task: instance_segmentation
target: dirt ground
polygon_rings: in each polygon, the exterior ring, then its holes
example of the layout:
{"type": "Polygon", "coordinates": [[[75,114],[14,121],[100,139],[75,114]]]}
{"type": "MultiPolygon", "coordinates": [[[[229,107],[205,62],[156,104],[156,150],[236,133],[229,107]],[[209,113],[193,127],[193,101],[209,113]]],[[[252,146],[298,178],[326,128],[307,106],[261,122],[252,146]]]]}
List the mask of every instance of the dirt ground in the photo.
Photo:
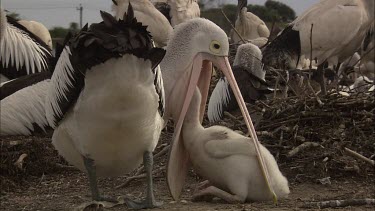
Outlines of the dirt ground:
{"type": "MultiPolygon", "coordinates": [[[[193,203],[190,199],[198,183],[204,181],[191,170],[180,202],[173,201],[168,191],[165,176],[166,153],[155,159],[154,166],[155,193],[157,200],[164,203],[161,207],[153,210],[192,210],[196,211],[233,210],[247,211],[254,210],[305,210],[304,205],[310,202],[319,202],[331,200],[342,200],[375,198],[375,168],[369,163],[351,156],[345,150],[350,149],[370,159],[375,159],[375,130],[374,126],[375,97],[371,95],[356,95],[349,98],[331,94],[322,100],[325,105],[319,105],[315,98],[276,100],[270,102],[257,104],[257,108],[248,108],[252,111],[263,111],[263,119],[255,125],[259,139],[275,157],[282,172],[289,182],[291,192],[288,199],[280,200],[277,206],[270,202],[261,202],[231,205],[219,200],[209,203],[193,203]],[[308,143],[312,143],[316,146],[300,148],[308,143]]],[[[1,203],[0,210],[73,210],[83,203],[90,201],[88,182],[86,175],[77,170],[61,158],[51,143],[51,133],[46,136],[12,137],[0,137],[0,170],[1,188],[0,197],[1,203]]],[[[135,199],[143,198],[146,185],[144,179],[138,179],[131,182],[126,188],[115,189],[128,178],[124,177],[99,179],[99,187],[104,195],[112,197],[125,196],[135,199]]],[[[243,133],[247,132],[240,113],[236,112],[225,116],[224,120],[218,123],[243,133]]],[[[173,133],[173,126],[169,125],[164,131],[154,154],[161,154],[168,145],[173,133]]],[[[374,205],[353,205],[342,208],[328,208],[324,210],[375,210],[374,205]]],[[[107,210],[126,210],[126,205],[120,205],[107,210]]],[[[205,120],[204,124],[207,128],[210,124],[205,120]]],[[[307,210],[318,210],[317,206],[307,210]]]]}
{"type": "MultiPolygon", "coordinates": [[[[190,197],[196,186],[202,179],[195,175],[193,171],[190,172],[181,202],[174,202],[169,194],[165,180],[165,174],[163,170],[155,175],[155,194],[158,200],[163,202],[163,206],[155,210],[194,210],[198,211],[219,210],[304,210],[301,206],[308,202],[332,200],[336,200],[374,198],[375,194],[375,182],[374,171],[364,171],[360,169],[359,171],[349,171],[348,174],[317,175],[315,171],[311,171],[307,168],[296,170],[302,166],[291,165],[291,163],[279,162],[280,169],[288,179],[290,183],[291,194],[288,199],[280,200],[276,207],[272,202],[262,202],[233,205],[217,200],[210,203],[196,203],[190,201],[190,197]],[[330,176],[331,184],[324,185],[316,179],[322,176],[330,176]]],[[[19,173],[17,180],[13,180],[8,177],[2,177],[1,205],[1,210],[73,210],[82,204],[90,200],[88,183],[86,175],[68,166],[63,160],[59,160],[60,164],[53,170],[47,165],[42,164],[49,170],[39,175],[25,174],[19,173]]],[[[126,188],[115,189],[116,186],[121,184],[126,180],[126,176],[114,178],[100,179],[99,186],[104,195],[115,197],[122,196],[126,196],[137,199],[144,197],[145,183],[144,179],[136,180],[132,182],[126,188]]],[[[374,206],[360,206],[331,209],[325,210],[374,210],[374,206]]],[[[48,147],[45,149],[50,149],[50,138],[24,138],[35,141],[43,141],[48,147]]],[[[164,165],[165,161],[165,157],[156,160],[155,170],[164,165]]],[[[127,210],[125,205],[119,205],[107,210],[127,210]]],[[[169,135],[164,134],[164,140],[169,135]]],[[[31,173],[33,169],[27,169],[31,173]]],[[[35,169],[35,171],[40,171],[40,169],[35,169]]],[[[312,169],[317,167],[311,166],[312,169]]],[[[160,150],[161,146],[156,150],[160,150]]]]}

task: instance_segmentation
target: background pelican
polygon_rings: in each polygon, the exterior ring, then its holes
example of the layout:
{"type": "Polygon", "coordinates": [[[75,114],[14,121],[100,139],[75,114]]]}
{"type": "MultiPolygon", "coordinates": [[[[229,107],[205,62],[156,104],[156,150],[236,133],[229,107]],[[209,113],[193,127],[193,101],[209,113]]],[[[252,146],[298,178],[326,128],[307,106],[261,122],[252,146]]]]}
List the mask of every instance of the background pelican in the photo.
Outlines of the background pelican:
{"type": "Polygon", "coordinates": [[[53,48],[52,43],[52,39],[48,29],[42,24],[36,21],[20,20],[18,22],[25,27],[31,32],[35,35],[37,36],[51,49],[53,48]]]}
{"type": "Polygon", "coordinates": [[[150,208],[160,205],[155,200],[153,193],[152,176],[152,169],[153,163],[152,152],[156,146],[163,126],[164,100],[164,93],[160,69],[156,68],[166,52],[162,49],[153,47],[151,37],[145,26],[136,20],[131,6],[129,5],[127,15],[124,15],[123,20],[119,20],[107,13],[101,12],[103,23],[93,24],[88,29],[87,25],[74,37],[65,46],[54,71],[46,101],[46,114],[48,122],[55,129],[52,139],[52,143],[61,155],[71,164],[88,173],[93,201],[103,201],[108,200],[99,194],[97,186],[97,176],[119,176],[134,170],[143,160],[147,175],[148,186],[146,199],[142,202],[126,200],[127,204],[130,208],[150,208]]]}
{"type": "MultiPolygon", "coordinates": [[[[267,42],[269,35],[270,37],[270,32],[268,28],[264,22],[259,17],[252,13],[247,11],[247,0],[238,0],[237,17],[235,24],[235,28],[239,33],[243,39],[248,40],[248,41],[258,39],[255,41],[253,41],[258,47],[263,46],[267,42]]],[[[231,35],[232,42],[237,43],[242,41],[240,37],[232,30],[231,35]]]]}
{"type": "Polygon", "coordinates": [[[373,29],[374,15],[374,0],[323,0],[308,9],[295,20],[286,28],[282,32],[265,50],[263,56],[263,62],[267,65],[278,67],[283,66],[294,68],[298,63],[300,55],[305,55],[306,58],[310,58],[317,59],[318,70],[320,75],[320,84],[324,95],[325,91],[325,85],[323,77],[323,66],[325,62],[338,66],[346,59],[352,55],[360,48],[361,44],[369,30],[373,29]],[[311,47],[310,43],[311,27],[313,23],[312,40],[312,55],[310,55],[311,47]]]}
{"type": "Polygon", "coordinates": [[[191,19],[193,18],[200,17],[200,10],[198,2],[198,0],[154,0],[153,2],[155,6],[160,12],[164,14],[169,21],[173,27],[181,23],[191,19]]]}
{"type": "MultiPolygon", "coordinates": [[[[256,46],[250,43],[243,44],[238,47],[234,62],[233,72],[241,92],[244,98],[245,102],[252,103],[259,99],[265,98],[265,94],[269,94],[270,90],[265,80],[265,76],[266,72],[263,68],[263,64],[261,63],[262,57],[261,50],[256,46]]],[[[209,100],[207,115],[209,120],[213,122],[217,121],[223,117],[224,111],[231,111],[238,108],[233,92],[230,88],[228,80],[224,77],[220,78],[213,91],[209,100]]]]}
{"type": "MultiPolygon", "coordinates": [[[[52,70],[45,71],[24,76],[2,83],[0,87],[0,101],[1,105],[0,120],[0,135],[33,135],[41,133],[46,133],[50,128],[46,118],[45,105],[46,96],[50,87],[50,79],[52,75],[52,70]]],[[[60,56],[63,50],[62,46],[58,45],[56,47],[56,57],[60,56]]],[[[53,59],[50,65],[51,70],[55,67],[57,60],[53,59]]],[[[64,41],[64,46],[71,37],[69,32],[64,41]]]]}
{"type": "Polygon", "coordinates": [[[43,72],[21,77],[13,80],[0,87],[0,93],[1,97],[0,104],[1,109],[0,116],[0,136],[9,135],[32,135],[38,133],[45,133],[48,127],[48,123],[46,119],[44,107],[45,97],[49,87],[49,83],[51,74],[48,70],[43,72]]]}
{"type": "Polygon", "coordinates": [[[4,19],[5,11],[0,7],[1,24],[0,25],[1,36],[0,45],[0,77],[2,82],[29,74],[48,70],[51,57],[51,50],[40,38],[36,36],[15,20],[7,15],[4,19]]]}
{"type": "Polygon", "coordinates": [[[163,47],[167,45],[168,39],[173,30],[169,22],[165,16],[156,9],[152,3],[148,0],[113,0],[114,3],[113,8],[117,19],[121,19],[124,13],[128,8],[129,2],[132,3],[134,14],[138,21],[143,23],[143,24],[148,26],[147,30],[151,33],[153,39],[159,47],[163,47]]]}
{"type": "MultiPolygon", "coordinates": [[[[233,74],[228,59],[229,45],[226,33],[219,27],[210,21],[203,19],[197,18],[182,23],[175,27],[174,32],[168,44],[166,55],[161,64],[165,88],[166,98],[166,113],[164,117],[165,121],[172,117],[175,127],[167,167],[167,179],[170,192],[174,199],[178,199],[180,195],[189,165],[189,157],[183,144],[183,133],[181,130],[187,110],[196,87],[198,87],[202,96],[200,107],[199,119],[202,121],[208,94],[208,90],[210,85],[211,71],[212,64],[219,68],[226,76],[236,98],[252,137],[254,138],[256,151],[266,178],[269,178],[268,174],[265,170],[263,158],[259,150],[259,146],[253,125],[233,74]]],[[[268,186],[272,192],[272,187],[268,186]]],[[[266,179],[268,185],[268,179],[266,179]]]]}

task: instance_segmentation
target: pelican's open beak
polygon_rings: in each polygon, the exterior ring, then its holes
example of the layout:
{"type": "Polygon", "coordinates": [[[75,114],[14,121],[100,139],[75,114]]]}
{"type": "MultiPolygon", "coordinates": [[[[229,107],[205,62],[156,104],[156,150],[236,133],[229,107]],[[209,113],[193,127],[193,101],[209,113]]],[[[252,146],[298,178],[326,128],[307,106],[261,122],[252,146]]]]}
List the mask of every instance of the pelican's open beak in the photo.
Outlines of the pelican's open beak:
{"type": "Polygon", "coordinates": [[[210,84],[211,76],[211,63],[222,71],[226,77],[232,89],[240,108],[246,124],[248,128],[256,149],[261,167],[268,186],[272,194],[276,196],[268,182],[269,178],[267,170],[266,170],[263,158],[260,153],[259,144],[256,133],[245,103],[239,89],[227,57],[225,56],[216,56],[206,53],[198,53],[194,59],[189,81],[187,86],[186,93],[183,104],[181,106],[179,116],[175,124],[175,128],[174,135],[172,139],[167,168],[167,180],[169,189],[172,196],[175,200],[179,199],[185,180],[189,165],[189,156],[184,147],[181,135],[181,130],[183,123],[186,114],[196,87],[199,87],[202,97],[200,109],[200,119],[202,122],[210,84]]]}

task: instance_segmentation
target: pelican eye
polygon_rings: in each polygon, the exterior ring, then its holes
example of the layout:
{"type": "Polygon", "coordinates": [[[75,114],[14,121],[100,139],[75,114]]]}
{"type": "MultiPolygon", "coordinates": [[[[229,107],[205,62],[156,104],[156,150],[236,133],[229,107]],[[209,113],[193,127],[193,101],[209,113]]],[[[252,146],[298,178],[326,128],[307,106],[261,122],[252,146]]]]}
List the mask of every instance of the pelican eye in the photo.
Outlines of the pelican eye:
{"type": "Polygon", "coordinates": [[[214,40],[214,41],[211,42],[210,46],[210,50],[214,53],[219,53],[221,49],[221,46],[219,42],[214,40]]]}

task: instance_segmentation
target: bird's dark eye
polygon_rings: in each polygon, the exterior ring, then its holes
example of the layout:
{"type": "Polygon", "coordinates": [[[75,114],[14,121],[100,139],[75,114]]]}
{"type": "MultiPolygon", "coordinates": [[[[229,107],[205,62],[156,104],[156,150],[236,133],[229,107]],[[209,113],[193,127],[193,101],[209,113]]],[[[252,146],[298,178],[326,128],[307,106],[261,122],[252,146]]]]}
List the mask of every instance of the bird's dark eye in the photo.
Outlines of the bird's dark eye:
{"type": "Polygon", "coordinates": [[[220,47],[220,45],[218,44],[214,44],[214,48],[217,49],[221,48],[220,47]]]}

